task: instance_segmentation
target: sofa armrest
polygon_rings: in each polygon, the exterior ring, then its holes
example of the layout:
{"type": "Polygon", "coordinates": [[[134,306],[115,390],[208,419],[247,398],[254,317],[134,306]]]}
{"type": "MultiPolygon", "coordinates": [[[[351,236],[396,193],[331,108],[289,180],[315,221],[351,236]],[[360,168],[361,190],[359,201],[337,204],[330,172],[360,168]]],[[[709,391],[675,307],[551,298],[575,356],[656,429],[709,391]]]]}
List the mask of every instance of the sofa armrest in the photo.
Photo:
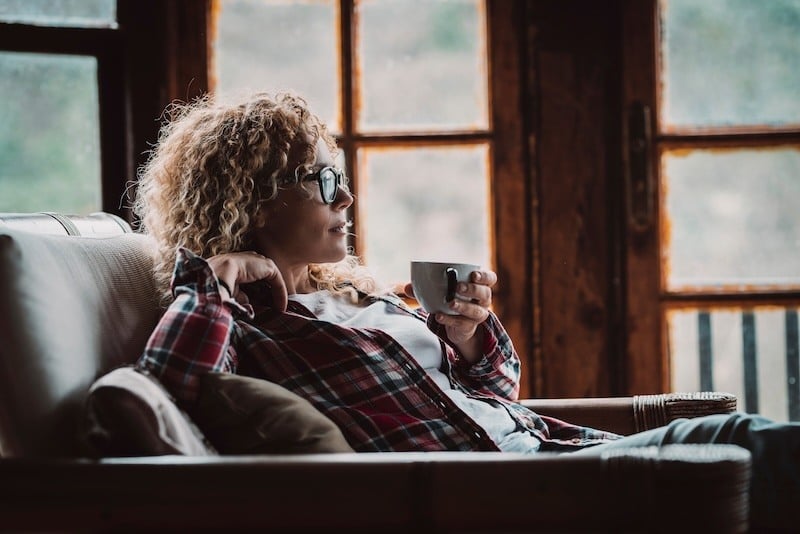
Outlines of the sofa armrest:
{"type": "Polygon", "coordinates": [[[686,417],[696,417],[705,415],[734,412],[737,407],[736,395],[720,392],[695,392],[693,393],[673,393],[619,397],[551,399],[523,399],[521,403],[539,414],[557,418],[569,422],[626,435],[662,426],[676,419],[686,417]]]}

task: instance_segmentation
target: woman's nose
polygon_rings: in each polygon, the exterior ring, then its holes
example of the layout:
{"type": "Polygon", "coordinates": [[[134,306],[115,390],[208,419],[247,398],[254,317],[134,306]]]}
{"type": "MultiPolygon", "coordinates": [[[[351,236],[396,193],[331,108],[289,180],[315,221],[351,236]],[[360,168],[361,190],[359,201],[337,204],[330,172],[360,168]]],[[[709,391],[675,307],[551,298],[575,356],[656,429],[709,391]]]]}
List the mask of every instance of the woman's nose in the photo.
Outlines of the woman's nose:
{"type": "Polygon", "coordinates": [[[354,199],[353,195],[347,187],[340,186],[338,189],[336,199],[335,197],[334,203],[337,207],[346,208],[353,204],[354,199]]]}

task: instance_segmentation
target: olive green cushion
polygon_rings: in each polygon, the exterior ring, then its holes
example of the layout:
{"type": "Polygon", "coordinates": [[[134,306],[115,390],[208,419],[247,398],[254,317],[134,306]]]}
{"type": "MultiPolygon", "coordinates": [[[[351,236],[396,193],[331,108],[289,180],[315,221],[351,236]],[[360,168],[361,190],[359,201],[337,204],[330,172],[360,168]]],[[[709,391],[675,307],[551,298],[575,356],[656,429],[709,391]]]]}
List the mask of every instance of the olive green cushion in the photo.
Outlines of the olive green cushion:
{"type": "Polygon", "coordinates": [[[353,452],[338,427],[305,399],[274,383],[265,380],[226,373],[209,373],[201,379],[197,403],[190,412],[194,422],[218,451],[223,454],[283,454],[353,452]]]}

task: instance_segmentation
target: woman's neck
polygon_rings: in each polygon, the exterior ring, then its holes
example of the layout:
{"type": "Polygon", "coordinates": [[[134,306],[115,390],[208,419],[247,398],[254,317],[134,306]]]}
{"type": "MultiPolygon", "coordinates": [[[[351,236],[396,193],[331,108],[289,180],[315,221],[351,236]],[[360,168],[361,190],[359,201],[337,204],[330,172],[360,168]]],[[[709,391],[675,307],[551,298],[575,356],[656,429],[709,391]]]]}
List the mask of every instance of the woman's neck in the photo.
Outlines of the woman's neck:
{"type": "Polygon", "coordinates": [[[308,265],[290,268],[283,268],[278,265],[285,282],[288,295],[295,294],[303,294],[312,292],[317,289],[310,279],[308,272],[308,265]]]}

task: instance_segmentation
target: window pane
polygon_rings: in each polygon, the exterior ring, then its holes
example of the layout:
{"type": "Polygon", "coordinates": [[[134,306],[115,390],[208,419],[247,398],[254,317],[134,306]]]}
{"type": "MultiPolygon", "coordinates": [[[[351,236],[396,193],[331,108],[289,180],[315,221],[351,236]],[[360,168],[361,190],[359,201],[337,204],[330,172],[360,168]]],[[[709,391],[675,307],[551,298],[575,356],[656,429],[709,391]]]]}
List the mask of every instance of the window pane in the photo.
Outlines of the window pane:
{"type": "Polygon", "coordinates": [[[798,332],[797,309],[762,306],[752,310],[732,309],[703,310],[699,309],[672,310],[667,313],[667,322],[671,368],[672,391],[685,392],[708,390],[722,391],[736,394],[738,401],[738,409],[752,413],[758,413],[777,420],[800,420],[800,375],[798,356],[798,332]]]}
{"type": "Polygon", "coordinates": [[[797,213],[800,202],[800,146],[756,150],[686,150],[665,152],[662,161],[662,175],[666,212],[665,253],[667,290],[753,285],[763,287],[800,286],[800,218],[797,213]]]}
{"type": "Polygon", "coordinates": [[[258,91],[273,92],[291,90],[306,98],[313,109],[334,133],[341,131],[339,95],[341,89],[338,65],[338,2],[333,0],[220,0],[220,11],[216,20],[216,39],[214,43],[216,90],[223,92],[258,91]]]}
{"type": "Polygon", "coordinates": [[[661,118],[665,130],[696,126],[783,125],[800,123],[800,38],[800,0],[774,0],[764,1],[742,0],[662,0],[660,4],[664,40],[662,44],[663,73],[661,118]]]}
{"type": "Polygon", "coordinates": [[[0,53],[0,137],[0,212],[54,211],[76,214],[84,214],[101,209],[101,199],[97,65],[94,57],[16,53],[0,53]]]}
{"type": "Polygon", "coordinates": [[[0,21],[55,26],[93,27],[102,26],[116,27],[116,0],[0,0],[0,21]]]}
{"type": "Polygon", "coordinates": [[[487,110],[485,20],[482,0],[384,0],[379,2],[362,1],[357,4],[358,32],[360,39],[358,47],[360,65],[362,104],[358,127],[368,131],[467,129],[488,127],[487,110]]]}
{"type": "Polygon", "coordinates": [[[402,149],[363,149],[359,150],[360,168],[360,181],[356,208],[360,216],[359,230],[366,244],[364,259],[373,272],[386,283],[409,281],[409,261],[416,259],[455,261],[474,263],[491,268],[489,238],[488,147],[481,145],[472,147],[402,149]]]}

